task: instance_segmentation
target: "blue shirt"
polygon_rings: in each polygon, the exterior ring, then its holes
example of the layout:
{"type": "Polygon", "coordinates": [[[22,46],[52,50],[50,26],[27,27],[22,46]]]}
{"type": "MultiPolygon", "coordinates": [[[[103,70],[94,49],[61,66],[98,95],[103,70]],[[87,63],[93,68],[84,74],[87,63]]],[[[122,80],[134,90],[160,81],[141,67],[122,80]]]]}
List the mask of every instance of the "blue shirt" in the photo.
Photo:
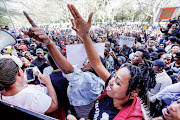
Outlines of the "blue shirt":
{"type": "Polygon", "coordinates": [[[72,73],[67,74],[63,74],[63,75],[69,82],[68,88],[67,91],[68,96],[70,104],[74,106],[78,106],[87,105],[95,101],[101,94],[104,88],[105,82],[99,77],[98,77],[94,74],[90,72],[84,72],[80,70],[77,66],[73,66],[74,68],[74,72],[72,73]]]}

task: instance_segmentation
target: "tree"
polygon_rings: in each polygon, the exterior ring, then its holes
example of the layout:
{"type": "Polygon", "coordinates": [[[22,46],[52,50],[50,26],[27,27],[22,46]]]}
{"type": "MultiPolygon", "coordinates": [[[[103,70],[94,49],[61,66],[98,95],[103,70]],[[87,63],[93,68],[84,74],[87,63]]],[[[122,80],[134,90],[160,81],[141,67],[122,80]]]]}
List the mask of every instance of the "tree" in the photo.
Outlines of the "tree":
{"type": "Polygon", "coordinates": [[[158,13],[160,8],[165,7],[179,6],[180,4],[180,0],[172,1],[174,0],[137,0],[137,3],[140,9],[146,16],[151,18],[152,22],[150,23],[155,24],[156,17],[158,13]]]}

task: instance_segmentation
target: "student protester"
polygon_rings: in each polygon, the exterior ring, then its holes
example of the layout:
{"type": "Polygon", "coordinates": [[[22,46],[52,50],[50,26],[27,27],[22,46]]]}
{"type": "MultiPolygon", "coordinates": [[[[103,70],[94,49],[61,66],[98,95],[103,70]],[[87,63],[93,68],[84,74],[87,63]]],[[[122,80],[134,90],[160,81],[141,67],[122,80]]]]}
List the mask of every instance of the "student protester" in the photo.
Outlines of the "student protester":
{"type": "Polygon", "coordinates": [[[150,60],[150,56],[149,52],[143,49],[138,49],[134,54],[131,60],[131,64],[137,66],[139,66],[143,64],[150,63],[148,60],[150,60]]]}
{"type": "Polygon", "coordinates": [[[154,64],[153,68],[157,73],[156,80],[156,84],[154,88],[150,89],[150,91],[148,93],[149,100],[154,103],[156,99],[156,94],[162,90],[167,86],[171,85],[172,84],[172,80],[171,79],[164,69],[164,68],[166,65],[164,61],[160,60],[156,60],[154,61],[153,62],[153,66],[154,64]]]}
{"type": "Polygon", "coordinates": [[[158,53],[156,52],[152,52],[150,55],[151,59],[149,60],[154,61],[158,59],[158,53]]]}
{"type": "Polygon", "coordinates": [[[165,43],[168,44],[165,48],[165,51],[168,53],[172,52],[171,51],[172,46],[176,43],[177,39],[175,36],[170,36],[172,37],[169,37],[167,42],[165,43]]]}
{"type": "Polygon", "coordinates": [[[105,47],[104,53],[104,57],[105,65],[106,69],[111,73],[115,72],[114,71],[114,60],[112,56],[110,54],[110,48],[109,47],[105,47]]]}
{"type": "Polygon", "coordinates": [[[42,114],[46,113],[50,113],[56,110],[58,105],[56,93],[53,87],[49,76],[47,75],[39,75],[39,80],[46,85],[46,87],[42,87],[39,85],[27,85],[27,80],[26,76],[21,69],[22,63],[19,58],[18,58],[14,56],[1,56],[0,61],[0,87],[4,90],[0,92],[1,96],[0,100],[4,102],[30,110],[34,112],[37,112],[42,114]]]}
{"type": "Polygon", "coordinates": [[[158,53],[158,58],[160,59],[162,55],[166,53],[165,49],[163,48],[161,48],[159,47],[156,52],[158,53]]]}
{"type": "Polygon", "coordinates": [[[153,88],[155,84],[155,74],[153,70],[153,69],[148,66],[144,66],[141,68],[131,65],[122,68],[118,70],[112,78],[111,79],[110,74],[102,64],[96,51],[92,43],[91,39],[89,35],[89,30],[91,26],[92,12],[89,17],[88,22],[85,22],[76,9],[73,5],[68,5],[69,11],[70,9],[72,16],[73,14],[74,19],[72,22],[73,26],[72,27],[76,32],[82,39],[88,56],[90,62],[92,66],[101,78],[105,81],[107,86],[105,90],[101,96],[96,102],[95,105],[91,119],[98,119],[96,120],[105,119],[112,119],[117,120],[124,119],[128,120],[132,119],[135,120],[144,119],[144,117],[142,113],[140,100],[139,97],[143,97],[149,88],[153,88]]]}
{"type": "Polygon", "coordinates": [[[177,45],[173,45],[171,48],[171,53],[170,53],[172,57],[171,62],[173,62],[176,55],[176,53],[180,51],[179,45],[175,44],[177,45]]]}
{"type": "Polygon", "coordinates": [[[52,66],[53,70],[51,74],[50,75],[51,81],[54,88],[56,92],[58,101],[58,109],[54,112],[52,113],[53,117],[63,120],[65,119],[67,114],[68,114],[68,109],[69,111],[70,107],[69,101],[67,95],[67,91],[68,83],[69,83],[66,78],[63,77],[63,74],[61,70],[57,67],[49,53],[48,52],[48,56],[47,56],[51,66],[52,66]]]}
{"type": "Polygon", "coordinates": [[[49,66],[49,64],[47,60],[46,60],[44,56],[44,52],[43,49],[39,48],[36,50],[36,52],[37,58],[32,61],[31,64],[35,65],[36,67],[37,65],[41,73],[43,73],[44,68],[49,66]]]}
{"type": "Polygon", "coordinates": [[[180,71],[180,52],[177,52],[175,58],[174,57],[174,62],[172,62],[169,66],[169,67],[173,72],[174,74],[178,74],[180,71]]]}
{"type": "MultiPolygon", "coordinates": [[[[37,27],[30,28],[30,29],[27,33],[29,36],[35,38],[39,41],[43,42],[44,46],[45,44],[52,57],[59,69],[61,69],[63,73],[63,75],[69,82],[68,88],[67,89],[67,93],[69,100],[70,104],[73,105],[74,109],[75,109],[76,113],[79,118],[83,117],[86,119],[87,119],[96,99],[100,96],[105,84],[103,80],[96,75],[97,74],[91,66],[92,65],[87,61],[86,60],[82,68],[80,70],[77,65],[73,66],[69,63],[66,59],[59,51],[55,45],[49,38],[44,31],[36,26],[37,27]]],[[[103,62],[103,58],[100,58],[102,62],[103,62]]]]}
{"type": "Polygon", "coordinates": [[[114,69],[117,70],[120,68],[123,63],[125,63],[126,60],[127,59],[122,56],[121,57],[117,57],[113,51],[109,51],[111,52],[109,54],[113,57],[114,61],[114,69]]]}
{"type": "Polygon", "coordinates": [[[176,101],[175,101],[169,106],[167,108],[164,113],[165,114],[159,117],[154,118],[151,120],[180,120],[180,99],[176,101]]]}

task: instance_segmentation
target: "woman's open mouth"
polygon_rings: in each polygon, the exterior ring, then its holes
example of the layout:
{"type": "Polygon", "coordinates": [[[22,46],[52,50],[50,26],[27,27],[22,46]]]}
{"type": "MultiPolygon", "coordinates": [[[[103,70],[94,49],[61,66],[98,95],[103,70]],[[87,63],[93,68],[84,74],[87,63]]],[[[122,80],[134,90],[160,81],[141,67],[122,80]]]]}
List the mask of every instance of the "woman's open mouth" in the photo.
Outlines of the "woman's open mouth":
{"type": "Polygon", "coordinates": [[[165,115],[171,117],[172,117],[172,116],[169,111],[168,109],[165,111],[165,115]]]}

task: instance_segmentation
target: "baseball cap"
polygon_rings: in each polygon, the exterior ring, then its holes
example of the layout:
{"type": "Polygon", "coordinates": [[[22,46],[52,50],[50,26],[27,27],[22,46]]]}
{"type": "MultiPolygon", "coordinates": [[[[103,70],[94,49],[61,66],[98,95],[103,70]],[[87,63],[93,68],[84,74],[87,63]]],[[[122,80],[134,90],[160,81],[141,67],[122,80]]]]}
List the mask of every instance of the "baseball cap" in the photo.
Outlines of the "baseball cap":
{"type": "Polygon", "coordinates": [[[156,50],[157,53],[162,52],[166,52],[164,48],[158,48],[157,52],[156,50]]]}
{"type": "Polygon", "coordinates": [[[22,45],[18,48],[21,49],[27,49],[27,46],[26,45],[22,45]]]}
{"type": "Polygon", "coordinates": [[[66,48],[65,46],[62,50],[62,52],[66,52],[66,48]]]}
{"type": "Polygon", "coordinates": [[[39,48],[36,50],[36,54],[41,53],[45,52],[42,50],[44,49],[39,48]]]}
{"type": "Polygon", "coordinates": [[[156,60],[152,62],[154,66],[155,65],[163,68],[166,66],[165,62],[159,59],[157,60],[156,60]]]}
{"type": "Polygon", "coordinates": [[[156,52],[152,52],[151,54],[150,52],[150,57],[153,58],[158,58],[158,53],[156,52]]]}

